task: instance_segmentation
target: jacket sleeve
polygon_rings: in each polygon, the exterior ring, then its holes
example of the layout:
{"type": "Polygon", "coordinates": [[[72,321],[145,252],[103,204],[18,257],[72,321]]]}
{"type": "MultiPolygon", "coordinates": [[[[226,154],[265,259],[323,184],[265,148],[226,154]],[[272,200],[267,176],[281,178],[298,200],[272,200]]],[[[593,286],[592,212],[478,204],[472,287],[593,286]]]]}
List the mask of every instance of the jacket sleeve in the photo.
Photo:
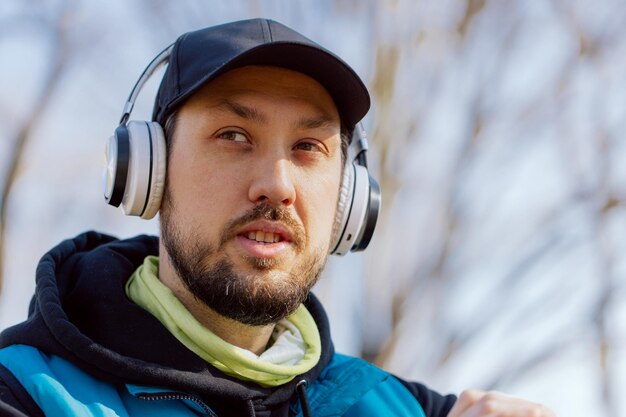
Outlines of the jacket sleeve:
{"type": "Polygon", "coordinates": [[[415,382],[408,382],[394,375],[395,378],[399,381],[415,396],[422,407],[427,417],[446,417],[452,407],[456,401],[456,396],[451,394],[444,396],[436,392],[429,389],[422,384],[415,382]]]}
{"type": "Polygon", "coordinates": [[[19,382],[7,368],[0,364],[0,416],[15,417],[45,417],[42,411],[19,382]]]}

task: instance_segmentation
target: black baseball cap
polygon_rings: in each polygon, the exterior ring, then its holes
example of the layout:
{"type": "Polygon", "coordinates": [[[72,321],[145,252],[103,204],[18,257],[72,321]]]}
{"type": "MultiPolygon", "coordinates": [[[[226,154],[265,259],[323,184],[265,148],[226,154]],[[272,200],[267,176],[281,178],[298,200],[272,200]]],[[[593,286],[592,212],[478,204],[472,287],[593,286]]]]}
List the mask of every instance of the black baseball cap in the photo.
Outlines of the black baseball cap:
{"type": "Polygon", "coordinates": [[[249,65],[262,65],[282,67],[305,74],[319,82],[329,93],[333,99],[343,122],[351,129],[365,116],[370,106],[370,97],[364,84],[352,68],[333,53],[295,31],[275,21],[264,19],[252,19],[223,24],[187,33],[180,36],[174,44],[167,68],[157,94],[152,119],[163,125],[168,117],[190,96],[207,82],[230,70],[249,65]]]}

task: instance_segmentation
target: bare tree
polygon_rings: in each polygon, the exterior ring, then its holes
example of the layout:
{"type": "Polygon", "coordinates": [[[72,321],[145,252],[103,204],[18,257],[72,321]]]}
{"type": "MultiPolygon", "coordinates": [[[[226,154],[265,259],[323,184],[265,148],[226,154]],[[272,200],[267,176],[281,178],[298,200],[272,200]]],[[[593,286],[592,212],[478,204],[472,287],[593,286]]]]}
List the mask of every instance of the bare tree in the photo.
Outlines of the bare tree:
{"type": "Polygon", "coordinates": [[[0,190],[0,293],[2,290],[5,249],[9,202],[12,189],[17,179],[24,152],[32,136],[32,132],[49,105],[62,77],[67,64],[69,51],[67,33],[67,19],[72,9],[69,2],[63,2],[55,12],[47,15],[40,15],[35,11],[22,15],[19,19],[11,18],[11,24],[2,25],[5,29],[2,34],[5,38],[11,36],[23,30],[37,30],[42,36],[50,41],[51,59],[43,77],[40,90],[23,121],[17,128],[15,135],[10,141],[9,154],[6,159],[6,168],[0,190]]]}
{"type": "MultiPolygon", "coordinates": [[[[622,51],[624,11],[613,1],[602,2],[591,17],[582,3],[547,2],[534,8],[510,1],[498,2],[466,0],[463,14],[432,5],[432,21],[416,19],[409,1],[378,2],[376,75],[372,87],[378,105],[374,141],[380,149],[381,182],[385,193],[382,237],[371,263],[368,333],[377,327],[376,342],[368,345],[364,353],[381,365],[408,375],[444,375],[461,370],[458,363],[494,332],[515,341],[515,333],[531,334],[549,318],[562,316],[573,307],[562,301],[585,285],[587,299],[597,293],[590,311],[580,302],[577,309],[583,317],[568,315],[542,343],[513,352],[506,339],[473,380],[485,388],[508,389],[581,345],[581,333],[594,339],[601,385],[598,389],[606,417],[619,416],[617,376],[611,362],[617,359],[614,313],[618,288],[623,287],[614,264],[625,247],[612,237],[616,218],[624,217],[623,180],[615,166],[619,129],[601,112],[609,112],[604,74],[626,69],[622,51]],[[513,175],[529,207],[516,213],[506,203],[508,188],[499,178],[513,175]],[[584,272],[575,268],[581,252],[598,268],[598,280],[586,283],[584,272]],[[555,181],[554,197],[532,190],[545,179],[555,181]],[[379,329],[387,318],[378,312],[391,305],[393,311],[383,340],[379,329]],[[563,288],[562,275],[550,270],[572,268],[571,287],[563,288]],[[521,303],[517,295],[540,285],[542,289],[521,303]],[[544,174],[516,171],[526,161],[544,174]],[[435,127],[442,136],[432,137],[434,119],[442,122],[435,127]],[[402,17],[412,15],[413,25],[404,25],[402,17]],[[576,126],[586,126],[586,137],[574,130],[576,126]],[[551,165],[532,154],[549,155],[551,165]],[[585,83],[582,74],[595,79],[585,83]],[[592,110],[581,117],[580,109],[592,110]],[[495,259],[498,269],[488,267],[495,259]],[[411,194],[425,197],[418,202],[411,194]],[[530,70],[535,81],[529,85],[530,70]],[[525,82],[526,90],[515,87],[525,82]]],[[[625,86],[613,80],[614,88],[625,86]]]]}

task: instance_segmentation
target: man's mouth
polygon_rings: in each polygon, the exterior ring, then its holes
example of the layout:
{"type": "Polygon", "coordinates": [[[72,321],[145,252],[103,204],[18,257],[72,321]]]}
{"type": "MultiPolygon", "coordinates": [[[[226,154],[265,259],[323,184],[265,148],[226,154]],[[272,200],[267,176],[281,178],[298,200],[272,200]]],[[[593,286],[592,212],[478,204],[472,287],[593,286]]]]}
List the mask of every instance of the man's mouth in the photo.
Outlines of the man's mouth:
{"type": "Polygon", "coordinates": [[[303,226],[297,221],[287,208],[273,206],[268,203],[261,203],[245,214],[229,222],[224,229],[221,245],[225,245],[234,238],[242,248],[251,256],[270,257],[292,250],[300,253],[305,247],[305,234],[303,226]]]}
{"type": "Polygon", "coordinates": [[[260,230],[256,231],[250,231],[245,234],[248,239],[263,243],[275,243],[283,241],[284,239],[280,234],[271,232],[266,232],[260,230]]]}
{"type": "Polygon", "coordinates": [[[261,221],[256,222],[240,232],[237,236],[236,240],[249,257],[256,258],[267,258],[267,259],[280,257],[290,249],[295,249],[292,240],[292,235],[286,227],[280,224],[261,221]]]}

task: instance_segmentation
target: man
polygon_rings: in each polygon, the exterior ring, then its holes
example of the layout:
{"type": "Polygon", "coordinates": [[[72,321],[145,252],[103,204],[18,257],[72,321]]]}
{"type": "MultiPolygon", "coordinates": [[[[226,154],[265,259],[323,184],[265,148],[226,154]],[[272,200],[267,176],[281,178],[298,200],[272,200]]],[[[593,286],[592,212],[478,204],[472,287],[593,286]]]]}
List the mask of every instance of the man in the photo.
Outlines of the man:
{"type": "Polygon", "coordinates": [[[134,89],[120,125],[109,145],[109,182],[105,194],[110,203],[123,206],[125,212],[149,218],[160,210],[161,239],[145,236],[122,241],[92,231],[62,243],[43,257],[37,272],[37,288],[27,321],[3,332],[0,339],[0,409],[5,415],[154,416],[252,416],[391,415],[441,417],[554,416],[544,407],[494,393],[467,391],[458,398],[440,395],[419,384],[406,382],[355,358],[334,354],[325,312],[310,291],[330,253],[367,245],[375,220],[375,184],[364,176],[363,155],[348,152],[356,126],[369,108],[369,96],[358,76],[341,60],[290,29],[275,22],[258,19],[227,24],[183,35],[150,65],[134,89]],[[155,68],[166,60],[170,60],[155,102],[154,122],[127,122],[136,95],[155,68]]]}

